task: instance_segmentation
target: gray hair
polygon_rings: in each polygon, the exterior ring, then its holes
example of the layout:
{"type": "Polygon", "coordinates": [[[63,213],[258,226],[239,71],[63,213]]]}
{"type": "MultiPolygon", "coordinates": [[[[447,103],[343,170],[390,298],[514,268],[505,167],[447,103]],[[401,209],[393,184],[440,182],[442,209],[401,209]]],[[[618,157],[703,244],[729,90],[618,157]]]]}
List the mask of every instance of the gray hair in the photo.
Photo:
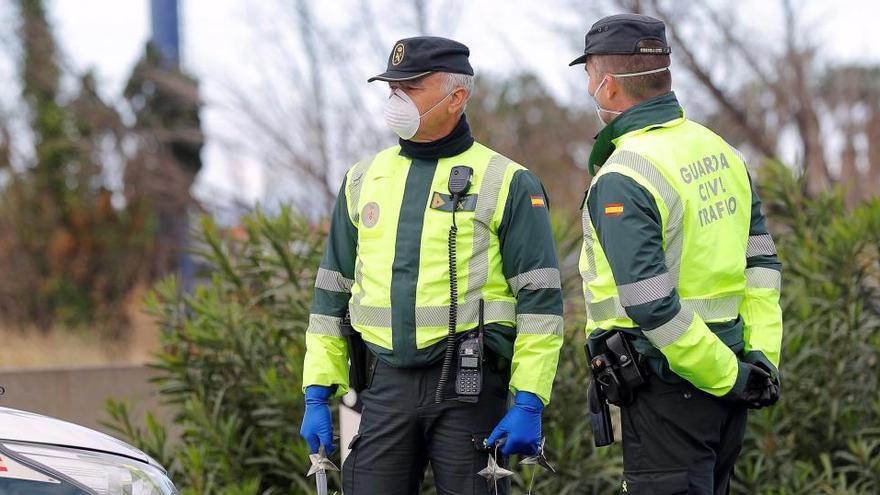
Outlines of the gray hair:
{"type": "Polygon", "coordinates": [[[462,113],[465,110],[467,103],[471,96],[474,90],[474,76],[470,75],[457,73],[441,72],[443,77],[441,82],[444,93],[448,94],[459,88],[465,89],[467,93],[464,104],[462,107],[462,113]]]}

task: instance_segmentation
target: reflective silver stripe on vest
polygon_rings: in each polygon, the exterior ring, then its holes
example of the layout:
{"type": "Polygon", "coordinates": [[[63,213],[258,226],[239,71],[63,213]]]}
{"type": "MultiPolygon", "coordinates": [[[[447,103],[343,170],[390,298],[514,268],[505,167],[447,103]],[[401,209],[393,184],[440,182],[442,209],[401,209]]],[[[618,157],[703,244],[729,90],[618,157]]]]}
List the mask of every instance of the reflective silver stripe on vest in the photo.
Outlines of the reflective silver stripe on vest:
{"type": "MultiPolygon", "coordinates": [[[[416,327],[435,327],[448,326],[449,312],[449,306],[416,307],[416,327]]],[[[515,303],[506,301],[486,301],[484,307],[484,321],[516,321],[516,312],[515,303]]],[[[457,306],[458,312],[458,324],[476,325],[479,321],[479,300],[475,301],[467,301],[457,306]]]]}
{"type": "Polygon", "coordinates": [[[757,235],[749,236],[747,247],[746,257],[750,257],[764,255],[773,255],[777,254],[775,246],[772,237],[768,234],[757,235]]]}
{"type": "Polygon", "coordinates": [[[612,297],[596,302],[590,302],[586,304],[587,312],[588,319],[598,322],[618,318],[629,318],[620,302],[619,297],[612,297]]]}
{"type": "Polygon", "coordinates": [[[688,309],[683,307],[671,320],[657,328],[650,330],[643,331],[644,334],[655,347],[661,349],[677,341],[689,328],[693,320],[693,312],[688,309]]]}
{"type": "Polygon", "coordinates": [[[348,188],[348,196],[350,203],[349,215],[353,224],[358,226],[360,212],[359,203],[360,194],[366,174],[375,157],[359,162],[354,166],[350,176],[351,178],[348,188]]]}
{"type": "Polygon", "coordinates": [[[363,262],[360,256],[357,256],[355,271],[355,283],[361,290],[353,294],[351,301],[352,304],[359,304],[364,295],[363,288],[363,262]]]}
{"type": "MultiPolygon", "coordinates": [[[[361,191],[366,174],[375,158],[359,162],[354,166],[351,175],[351,182],[348,186],[349,194],[349,198],[351,205],[349,213],[352,223],[356,226],[358,225],[360,212],[359,201],[361,191]]],[[[363,274],[363,263],[359,255],[357,258],[354,277],[354,283],[362,288],[363,274]]],[[[353,295],[352,303],[358,303],[363,296],[363,292],[359,292],[353,295]]]]}
{"type": "MultiPolygon", "coordinates": [[[[352,323],[358,325],[387,328],[392,327],[392,308],[365,306],[353,303],[350,308],[352,323]]],[[[416,307],[416,326],[420,328],[425,327],[444,327],[448,325],[449,306],[444,306],[416,307]]],[[[484,321],[516,321],[516,310],[515,303],[506,301],[486,301],[484,308],[484,321]]],[[[478,324],[479,300],[458,304],[458,324],[478,324]]]]}
{"type": "Polygon", "coordinates": [[[681,307],[691,310],[700,316],[704,321],[717,320],[731,320],[739,317],[739,310],[743,297],[739,295],[709,299],[681,299],[681,307]]]}
{"type": "Polygon", "coordinates": [[[351,302],[349,308],[351,321],[353,325],[357,325],[375,327],[391,328],[392,312],[390,307],[383,307],[365,306],[351,302]]]}
{"type": "Polygon", "coordinates": [[[468,286],[465,295],[465,302],[476,303],[482,296],[482,290],[488,280],[489,270],[489,259],[488,252],[491,236],[489,225],[495,213],[497,202],[507,166],[511,161],[504,156],[496,154],[490,159],[479,191],[473,219],[473,230],[472,255],[469,263],[468,280],[468,286]]]}
{"type": "Polygon", "coordinates": [[[781,272],[770,268],[760,267],[754,267],[745,269],[747,288],[761,288],[774,289],[781,292],[781,272]]]}
{"type": "Polygon", "coordinates": [[[587,261],[587,269],[580,273],[585,282],[584,287],[584,292],[585,302],[588,308],[594,297],[589,286],[597,277],[597,272],[595,260],[593,241],[593,228],[589,211],[585,201],[582,213],[582,224],[585,254],[587,261]]]}
{"type": "Polygon", "coordinates": [[[563,318],[557,315],[537,314],[518,314],[516,318],[517,334],[546,335],[552,335],[563,336],[563,318]]]}
{"type": "Polygon", "coordinates": [[[639,305],[655,301],[667,297],[672,292],[673,288],[669,272],[632,283],[623,285],[618,285],[617,288],[622,306],[627,307],[639,305]]]}
{"type": "MultiPolygon", "coordinates": [[[[696,313],[704,320],[728,320],[735,319],[739,314],[739,307],[743,297],[738,295],[709,299],[680,299],[681,306],[696,313]]],[[[592,320],[597,322],[617,318],[629,318],[619,298],[613,297],[600,301],[587,304],[588,317],[592,320]]]]}
{"type": "Polygon", "coordinates": [[[319,268],[317,274],[315,288],[336,292],[350,293],[354,281],[343,276],[340,272],[319,268]]]}
{"type": "Polygon", "coordinates": [[[553,288],[557,289],[561,289],[561,278],[559,270],[555,268],[541,268],[522,273],[507,280],[512,292],[516,295],[523,289],[532,290],[553,288]]]}
{"type": "Polygon", "coordinates": [[[341,337],[343,336],[341,332],[342,318],[318,314],[310,314],[308,327],[306,331],[307,333],[330,336],[337,337],[341,337]]]}
{"type": "Polygon", "coordinates": [[[608,163],[615,163],[635,171],[645,179],[658,191],[668,210],[668,216],[665,228],[665,262],[674,287],[678,287],[683,243],[683,226],[684,208],[678,193],[656,166],[645,158],[631,151],[623,150],[613,154],[608,163]]]}

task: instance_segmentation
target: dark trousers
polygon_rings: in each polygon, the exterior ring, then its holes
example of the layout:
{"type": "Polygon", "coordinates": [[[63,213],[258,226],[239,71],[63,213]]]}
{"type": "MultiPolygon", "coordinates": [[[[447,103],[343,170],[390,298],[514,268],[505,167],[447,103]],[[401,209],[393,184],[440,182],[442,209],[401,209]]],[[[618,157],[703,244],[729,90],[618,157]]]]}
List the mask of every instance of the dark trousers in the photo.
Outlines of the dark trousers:
{"type": "Polygon", "coordinates": [[[621,420],[623,432],[624,466],[623,493],[635,495],[721,495],[729,493],[729,485],[735,462],[742,446],[747,418],[747,409],[724,402],[697,389],[688,383],[670,385],[652,375],[647,386],[638,389],[635,400],[632,404],[621,408],[621,420]]]}
{"type": "MultiPolygon", "coordinates": [[[[370,386],[361,396],[364,405],[359,431],[350,446],[352,450],[343,466],[343,490],[345,495],[415,495],[419,493],[427,465],[431,464],[437,494],[475,495],[480,494],[495,494],[495,484],[489,485],[485,479],[476,474],[487,466],[488,456],[475,448],[475,442],[482,443],[507,411],[509,366],[484,367],[483,389],[477,404],[449,400],[435,404],[435,389],[440,376],[441,364],[425,368],[397,369],[378,361],[370,386]]],[[[498,494],[511,493],[508,479],[498,482],[498,494]]],[[[454,397],[455,374],[453,369],[447,388],[447,397],[454,397]]]]}

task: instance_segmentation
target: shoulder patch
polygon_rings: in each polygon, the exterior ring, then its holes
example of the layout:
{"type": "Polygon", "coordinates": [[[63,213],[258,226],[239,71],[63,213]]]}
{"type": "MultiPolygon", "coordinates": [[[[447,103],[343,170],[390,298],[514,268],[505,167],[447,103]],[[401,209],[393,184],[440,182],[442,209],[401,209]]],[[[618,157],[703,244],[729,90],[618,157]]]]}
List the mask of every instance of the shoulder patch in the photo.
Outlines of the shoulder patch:
{"type": "Polygon", "coordinates": [[[621,203],[611,203],[604,206],[604,214],[607,216],[621,216],[624,212],[624,205],[621,203]]]}
{"type": "Polygon", "coordinates": [[[531,206],[537,208],[542,208],[546,206],[543,196],[537,195],[531,195],[530,198],[531,206]]]}

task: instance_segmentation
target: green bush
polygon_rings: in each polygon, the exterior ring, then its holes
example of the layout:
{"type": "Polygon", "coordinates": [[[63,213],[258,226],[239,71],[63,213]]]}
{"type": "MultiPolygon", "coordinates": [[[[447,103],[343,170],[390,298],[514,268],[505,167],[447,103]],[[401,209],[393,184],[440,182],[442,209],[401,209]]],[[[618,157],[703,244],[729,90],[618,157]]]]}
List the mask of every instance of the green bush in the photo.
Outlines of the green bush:
{"type": "Polygon", "coordinates": [[[804,195],[803,181],[794,177],[785,166],[771,163],[761,171],[762,197],[784,267],[782,301],[785,330],[781,366],[783,380],[781,400],[775,407],[752,413],[746,442],[735,479],[735,490],[742,493],[793,494],[880,494],[880,294],[880,199],[873,199],[847,211],[844,205],[844,191],[832,190],[812,199],[804,195]]]}
{"type": "MultiPolygon", "coordinates": [[[[259,212],[245,222],[247,235],[242,238],[222,237],[210,219],[203,222],[201,260],[209,267],[211,279],[189,296],[180,294],[172,279],[159,284],[148,305],[163,327],[163,350],[157,357],[160,391],[176,412],[173,430],[181,433],[181,442],[169,444],[164,426],[149,418],[145,430],[133,426],[124,404],[111,404],[112,427],[171,469],[172,479],[188,493],[311,493],[314,481],[302,477],[308,466],[306,447],[296,434],[303,407],[300,389],[304,331],[313,282],[324,235],[288,209],[272,219],[259,212]]],[[[783,395],[776,407],[751,413],[748,433],[733,484],[734,493],[858,495],[880,493],[880,253],[880,199],[846,210],[840,190],[810,199],[803,194],[803,184],[784,166],[770,163],[761,173],[762,194],[784,266],[783,306],[786,329],[782,357],[783,395]]],[[[559,471],[555,476],[540,472],[534,480],[533,493],[604,494],[616,492],[622,470],[619,444],[610,448],[594,449],[586,403],[586,361],[583,355],[583,307],[576,267],[581,232],[578,218],[554,218],[564,280],[568,326],[551,404],[544,415],[547,454],[559,471]]],[[[518,466],[513,490],[525,493],[535,472],[533,467],[518,466]]],[[[340,486],[337,477],[331,479],[331,490],[340,486]]],[[[425,492],[431,493],[430,476],[425,492]]]]}
{"type": "Polygon", "coordinates": [[[314,481],[303,476],[309,464],[307,448],[297,434],[303,407],[301,384],[304,336],[313,284],[325,237],[303,218],[286,209],[273,219],[259,212],[244,221],[246,235],[223,235],[210,218],[203,219],[196,256],[207,268],[207,280],[190,295],[183,294],[173,278],[160,282],[146,304],[161,325],[163,350],[156,355],[157,383],[160,393],[174,410],[173,431],[180,433],[180,442],[168,442],[165,427],[149,416],[146,430],[133,426],[124,403],[109,403],[108,408],[113,421],[108,425],[168,467],[174,482],[190,494],[270,494],[307,493],[314,481]]]}

